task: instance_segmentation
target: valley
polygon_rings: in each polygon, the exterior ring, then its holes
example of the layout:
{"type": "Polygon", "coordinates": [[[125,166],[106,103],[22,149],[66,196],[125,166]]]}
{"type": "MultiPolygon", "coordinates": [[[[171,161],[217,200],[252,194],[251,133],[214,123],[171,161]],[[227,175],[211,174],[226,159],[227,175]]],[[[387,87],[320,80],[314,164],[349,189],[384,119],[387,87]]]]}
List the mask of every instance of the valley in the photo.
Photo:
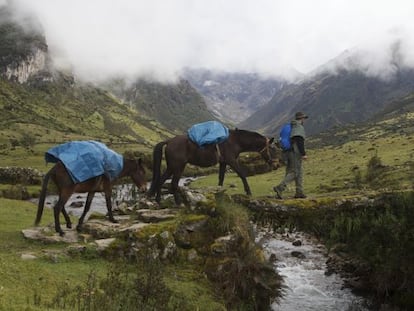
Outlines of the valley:
{"type": "Polygon", "coordinates": [[[242,71],[231,72],[193,67],[178,72],[175,80],[158,81],[151,75],[118,75],[90,81],[81,78],[70,66],[63,69],[54,56],[46,35],[36,20],[26,19],[22,25],[8,6],[0,4],[0,234],[0,310],[61,310],[69,306],[87,309],[93,302],[100,308],[111,305],[113,309],[125,302],[132,311],[137,306],[170,310],[261,310],[276,305],[282,296],[283,282],[276,267],[255,239],[252,223],[273,230],[272,234],[310,234],[325,246],[340,275],[349,263],[356,273],[348,277],[378,306],[400,311],[414,307],[413,253],[414,129],[414,70],[404,65],[399,44],[393,48],[393,74],[384,78],[349,65],[358,63],[358,53],[344,53],[306,75],[297,73],[293,79],[242,71]],[[152,179],[153,149],[157,143],[186,132],[192,124],[218,119],[229,127],[253,130],[277,140],[281,126],[291,120],[296,111],[303,111],[311,117],[305,123],[308,160],[304,161],[304,185],[307,199],[294,199],[295,186],[289,185],[284,200],[276,199],[273,187],[285,176],[285,167],[281,161],[281,150],[272,145],[275,156],[273,167],[269,167],[256,152],[242,154],[239,160],[247,169],[252,196],[245,196],[241,180],[232,170],[227,171],[223,187],[218,187],[218,165],[209,169],[186,166],[183,177],[197,177],[188,185],[181,185],[185,204],[177,208],[165,187],[160,205],[144,194],[134,193],[134,199],[117,199],[119,224],[108,223],[104,215],[92,214],[89,228],[81,232],[69,231],[75,237],[73,245],[67,245],[50,231],[53,216],[50,209],[46,209],[43,225],[32,229],[42,177],[51,167],[45,163],[44,154],[52,146],[73,140],[98,140],[119,153],[143,159],[148,183],[152,179]],[[41,230],[47,242],[28,239],[22,232],[41,230]],[[98,243],[111,238],[105,250],[98,243]],[[114,293],[113,301],[109,301],[107,292],[114,293]]]}

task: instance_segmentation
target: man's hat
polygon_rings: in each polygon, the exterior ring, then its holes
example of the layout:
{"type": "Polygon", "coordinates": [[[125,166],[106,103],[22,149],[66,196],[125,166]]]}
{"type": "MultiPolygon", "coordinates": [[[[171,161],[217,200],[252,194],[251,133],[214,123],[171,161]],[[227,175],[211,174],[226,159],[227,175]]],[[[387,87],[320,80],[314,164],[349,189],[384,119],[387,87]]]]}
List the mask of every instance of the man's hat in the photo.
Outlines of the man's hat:
{"type": "Polygon", "coordinates": [[[295,114],[295,119],[297,120],[302,119],[306,119],[309,117],[302,112],[298,112],[295,114]]]}

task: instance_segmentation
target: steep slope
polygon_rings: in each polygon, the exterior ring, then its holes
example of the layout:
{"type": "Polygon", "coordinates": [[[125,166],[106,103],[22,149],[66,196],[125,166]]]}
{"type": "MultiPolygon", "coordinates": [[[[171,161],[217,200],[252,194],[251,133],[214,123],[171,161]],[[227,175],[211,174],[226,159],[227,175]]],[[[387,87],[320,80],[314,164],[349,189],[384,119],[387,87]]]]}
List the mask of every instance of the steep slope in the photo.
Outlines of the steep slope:
{"type": "Polygon", "coordinates": [[[275,94],[281,87],[284,82],[280,80],[268,78],[263,78],[255,74],[217,72],[206,70],[189,69],[185,71],[184,76],[197,90],[206,100],[208,108],[221,120],[227,120],[234,123],[240,122],[248,117],[254,112],[264,105],[268,103],[275,94]]]}
{"type": "Polygon", "coordinates": [[[3,145],[15,141],[19,141],[28,135],[34,136],[37,142],[57,142],[69,139],[100,139],[117,143],[137,143],[151,145],[164,138],[168,135],[168,131],[155,123],[141,116],[134,110],[119,102],[108,93],[91,86],[74,84],[63,77],[56,78],[55,82],[38,82],[36,86],[12,82],[5,79],[0,79],[0,141],[3,145]]]}
{"type": "MultiPolygon", "coordinates": [[[[319,148],[325,146],[338,146],[350,142],[354,142],[366,140],[378,140],[382,138],[388,138],[395,136],[402,138],[407,137],[407,140],[403,144],[407,146],[411,146],[411,151],[414,151],[410,141],[414,135],[414,92],[393,101],[383,109],[363,123],[339,126],[333,128],[317,134],[309,138],[307,145],[312,148],[319,148]]],[[[373,146],[377,146],[376,142],[373,146]]]]}
{"type": "Polygon", "coordinates": [[[188,129],[191,125],[201,122],[216,119],[208,110],[204,100],[198,92],[185,80],[181,80],[175,84],[163,84],[140,79],[132,83],[127,83],[121,79],[120,80],[107,82],[104,87],[123,100],[131,105],[135,109],[156,120],[167,128],[180,133],[188,129]]]}
{"type": "Polygon", "coordinates": [[[294,115],[295,111],[304,111],[311,116],[307,122],[307,129],[309,134],[314,134],[338,125],[365,121],[379,112],[394,100],[402,97],[414,91],[414,70],[399,68],[391,79],[387,80],[367,76],[356,70],[347,70],[343,69],[334,74],[329,72],[320,73],[297,84],[286,86],[275,95],[269,103],[246,120],[239,124],[239,126],[263,131],[271,135],[276,135],[281,125],[289,120],[294,115]]]}

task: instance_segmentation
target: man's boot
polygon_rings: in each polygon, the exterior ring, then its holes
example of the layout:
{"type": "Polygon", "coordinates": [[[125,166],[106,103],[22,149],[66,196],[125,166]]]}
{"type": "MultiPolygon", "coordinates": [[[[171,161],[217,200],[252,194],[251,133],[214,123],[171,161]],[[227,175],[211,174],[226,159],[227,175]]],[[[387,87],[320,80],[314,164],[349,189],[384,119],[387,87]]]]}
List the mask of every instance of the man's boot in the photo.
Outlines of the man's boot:
{"type": "Polygon", "coordinates": [[[280,194],[282,194],[282,190],[280,186],[277,186],[273,187],[273,189],[276,193],[276,198],[279,199],[283,199],[282,195],[280,194]]]}
{"type": "Polygon", "coordinates": [[[294,197],[295,198],[302,198],[303,199],[308,197],[304,194],[302,193],[301,193],[296,193],[294,197]]]}

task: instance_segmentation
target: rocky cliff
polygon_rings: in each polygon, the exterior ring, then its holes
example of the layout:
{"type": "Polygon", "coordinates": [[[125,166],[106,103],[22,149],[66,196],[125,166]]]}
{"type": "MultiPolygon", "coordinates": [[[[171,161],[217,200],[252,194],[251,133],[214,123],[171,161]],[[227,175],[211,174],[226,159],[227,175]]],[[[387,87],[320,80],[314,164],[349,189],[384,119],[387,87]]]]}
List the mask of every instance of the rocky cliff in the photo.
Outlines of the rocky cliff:
{"type": "Polygon", "coordinates": [[[48,49],[45,38],[39,31],[39,27],[35,20],[28,17],[18,23],[12,11],[8,6],[0,7],[0,36],[1,40],[0,49],[0,76],[12,81],[20,83],[26,83],[31,78],[42,72],[47,71],[49,62],[48,49]]]}

